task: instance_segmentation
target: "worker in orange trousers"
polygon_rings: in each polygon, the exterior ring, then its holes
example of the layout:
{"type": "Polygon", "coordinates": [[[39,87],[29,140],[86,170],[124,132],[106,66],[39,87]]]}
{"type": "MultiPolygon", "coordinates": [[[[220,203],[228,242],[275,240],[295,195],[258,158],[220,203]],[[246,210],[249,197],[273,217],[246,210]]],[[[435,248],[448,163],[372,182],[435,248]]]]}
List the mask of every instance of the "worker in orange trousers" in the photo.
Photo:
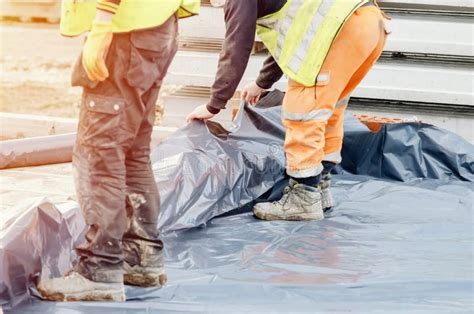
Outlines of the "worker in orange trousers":
{"type": "MultiPolygon", "coordinates": [[[[287,172],[291,179],[280,201],[269,203],[259,203],[254,208],[255,215],[261,219],[306,220],[318,220],[324,218],[324,211],[332,207],[334,203],[329,187],[331,182],[330,171],[337,164],[341,162],[344,114],[351,94],[371,69],[382,53],[388,32],[384,21],[386,17],[375,1],[362,1],[358,8],[348,16],[330,47],[313,85],[303,84],[294,79],[289,79],[287,91],[283,102],[282,119],[286,129],[286,135],[284,147],[287,161],[287,172]]],[[[287,1],[244,1],[228,0],[224,7],[226,19],[227,31],[216,80],[213,86],[211,99],[207,106],[200,106],[188,116],[188,120],[197,119],[205,120],[211,118],[221,110],[232,96],[243,75],[254,39],[254,30],[249,25],[262,17],[270,16],[285,7],[287,1]],[[243,13],[253,18],[238,18],[243,13]]],[[[272,55],[266,61],[256,81],[247,85],[243,90],[242,98],[254,105],[264,90],[268,89],[286,73],[272,55]]],[[[327,1],[322,1],[321,7],[332,5],[342,5],[341,1],[327,1]]],[[[312,17],[316,22],[319,17],[312,17]]],[[[311,54],[309,50],[303,54],[311,54]]],[[[281,27],[276,30],[282,31],[281,27]]]]}

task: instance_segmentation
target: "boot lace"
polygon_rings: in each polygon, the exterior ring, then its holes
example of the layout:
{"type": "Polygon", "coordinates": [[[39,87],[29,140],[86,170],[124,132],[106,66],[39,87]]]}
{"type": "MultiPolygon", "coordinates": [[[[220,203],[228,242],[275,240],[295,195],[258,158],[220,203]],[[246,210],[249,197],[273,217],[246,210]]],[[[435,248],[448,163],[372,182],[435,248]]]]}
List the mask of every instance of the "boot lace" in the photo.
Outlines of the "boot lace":
{"type": "Polygon", "coordinates": [[[285,206],[289,201],[293,201],[293,202],[301,198],[302,189],[301,188],[297,188],[297,184],[296,184],[292,186],[290,185],[284,188],[282,197],[280,200],[272,202],[275,205],[281,206],[281,207],[283,211],[286,211],[290,208],[285,208],[285,206]]]}

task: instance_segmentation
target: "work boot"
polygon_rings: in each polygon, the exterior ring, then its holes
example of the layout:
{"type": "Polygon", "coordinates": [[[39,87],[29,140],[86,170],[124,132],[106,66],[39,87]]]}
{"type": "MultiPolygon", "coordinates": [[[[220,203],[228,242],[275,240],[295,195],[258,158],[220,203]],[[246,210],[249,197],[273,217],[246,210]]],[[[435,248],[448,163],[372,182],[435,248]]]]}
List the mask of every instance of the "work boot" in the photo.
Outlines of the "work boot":
{"type": "Polygon", "coordinates": [[[125,302],[125,297],[124,286],[123,282],[106,283],[104,282],[95,282],[86,278],[76,271],[72,270],[63,277],[43,280],[40,281],[37,288],[44,299],[55,301],[114,301],[125,302]]]}
{"type": "Polygon", "coordinates": [[[258,218],[266,220],[320,220],[324,218],[324,215],[321,202],[321,191],[319,187],[314,187],[298,183],[297,181],[290,179],[289,186],[285,188],[281,199],[275,202],[259,203],[255,205],[253,209],[254,213],[258,218]]]}
{"type": "Polygon", "coordinates": [[[321,181],[318,185],[318,186],[321,190],[322,204],[323,210],[326,211],[330,209],[334,206],[334,200],[330,189],[331,181],[331,176],[330,171],[324,170],[323,170],[322,174],[321,181]]]}
{"type": "Polygon", "coordinates": [[[139,245],[140,241],[136,240],[133,242],[125,242],[129,250],[125,252],[126,259],[123,264],[124,273],[123,280],[127,286],[128,285],[143,287],[163,287],[168,279],[165,274],[165,270],[163,266],[163,250],[157,251],[153,250],[150,246],[143,245],[139,245]],[[138,255],[141,257],[136,264],[132,263],[133,257],[134,255],[129,254],[132,244],[136,244],[134,252],[142,252],[138,255]]]}
{"type": "Polygon", "coordinates": [[[132,265],[124,261],[124,284],[129,285],[144,287],[163,287],[167,281],[167,277],[164,271],[164,267],[149,267],[137,265],[132,265]]]}

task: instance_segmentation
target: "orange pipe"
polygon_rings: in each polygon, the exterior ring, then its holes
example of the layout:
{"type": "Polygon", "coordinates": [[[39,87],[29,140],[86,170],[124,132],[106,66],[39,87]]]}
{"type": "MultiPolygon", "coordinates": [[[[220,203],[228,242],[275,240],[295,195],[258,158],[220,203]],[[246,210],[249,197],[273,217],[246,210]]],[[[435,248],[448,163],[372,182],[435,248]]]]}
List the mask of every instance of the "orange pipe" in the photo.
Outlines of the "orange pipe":
{"type": "Polygon", "coordinates": [[[72,161],[72,152],[76,137],[76,133],[66,133],[68,134],[55,135],[29,138],[3,141],[0,142],[0,169],[34,166],[70,162],[72,161]]]}

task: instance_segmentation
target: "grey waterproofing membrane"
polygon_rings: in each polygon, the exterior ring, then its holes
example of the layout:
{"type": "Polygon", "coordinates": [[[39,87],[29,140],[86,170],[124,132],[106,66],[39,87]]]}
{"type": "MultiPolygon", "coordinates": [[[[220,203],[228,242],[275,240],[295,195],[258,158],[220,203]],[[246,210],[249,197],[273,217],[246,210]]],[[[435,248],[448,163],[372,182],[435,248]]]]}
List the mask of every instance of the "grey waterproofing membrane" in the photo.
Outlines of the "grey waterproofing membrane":
{"type": "Polygon", "coordinates": [[[281,94],[275,91],[260,102],[260,108],[245,107],[240,111],[234,127],[228,131],[217,124],[196,122],[180,130],[155,148],[153,153],[154,169],[162,199],[161,228],[165,245],[166,268],[169,278],[168,287],[161,289],[126,288],[127,303],[94,302],[53,303],[40,300],[33,283],[40,276],[56,276],[68,270],[75,258],[72,247],[81,241],[85,226],[76,203],[72,202],[54,206],[45,199],[19,205],[20,216],[12,220],[1,230],[0,261],[0,302],[14,313],[103,313],[252,312],[256,313],[327,312],[470,312],[474,311],[473,252],[474,147],[456,135],[422,123],[386,126],[378,133],[372,133],[362,124],[348,115],[345,124],[344,165],[333,178],[333,191],[337,204],[321,222],[268,222],[255,219],[250,210],[252,201],[278,198],[285,181],[283,143],[284,131],[279,118],[281,94]]]}

